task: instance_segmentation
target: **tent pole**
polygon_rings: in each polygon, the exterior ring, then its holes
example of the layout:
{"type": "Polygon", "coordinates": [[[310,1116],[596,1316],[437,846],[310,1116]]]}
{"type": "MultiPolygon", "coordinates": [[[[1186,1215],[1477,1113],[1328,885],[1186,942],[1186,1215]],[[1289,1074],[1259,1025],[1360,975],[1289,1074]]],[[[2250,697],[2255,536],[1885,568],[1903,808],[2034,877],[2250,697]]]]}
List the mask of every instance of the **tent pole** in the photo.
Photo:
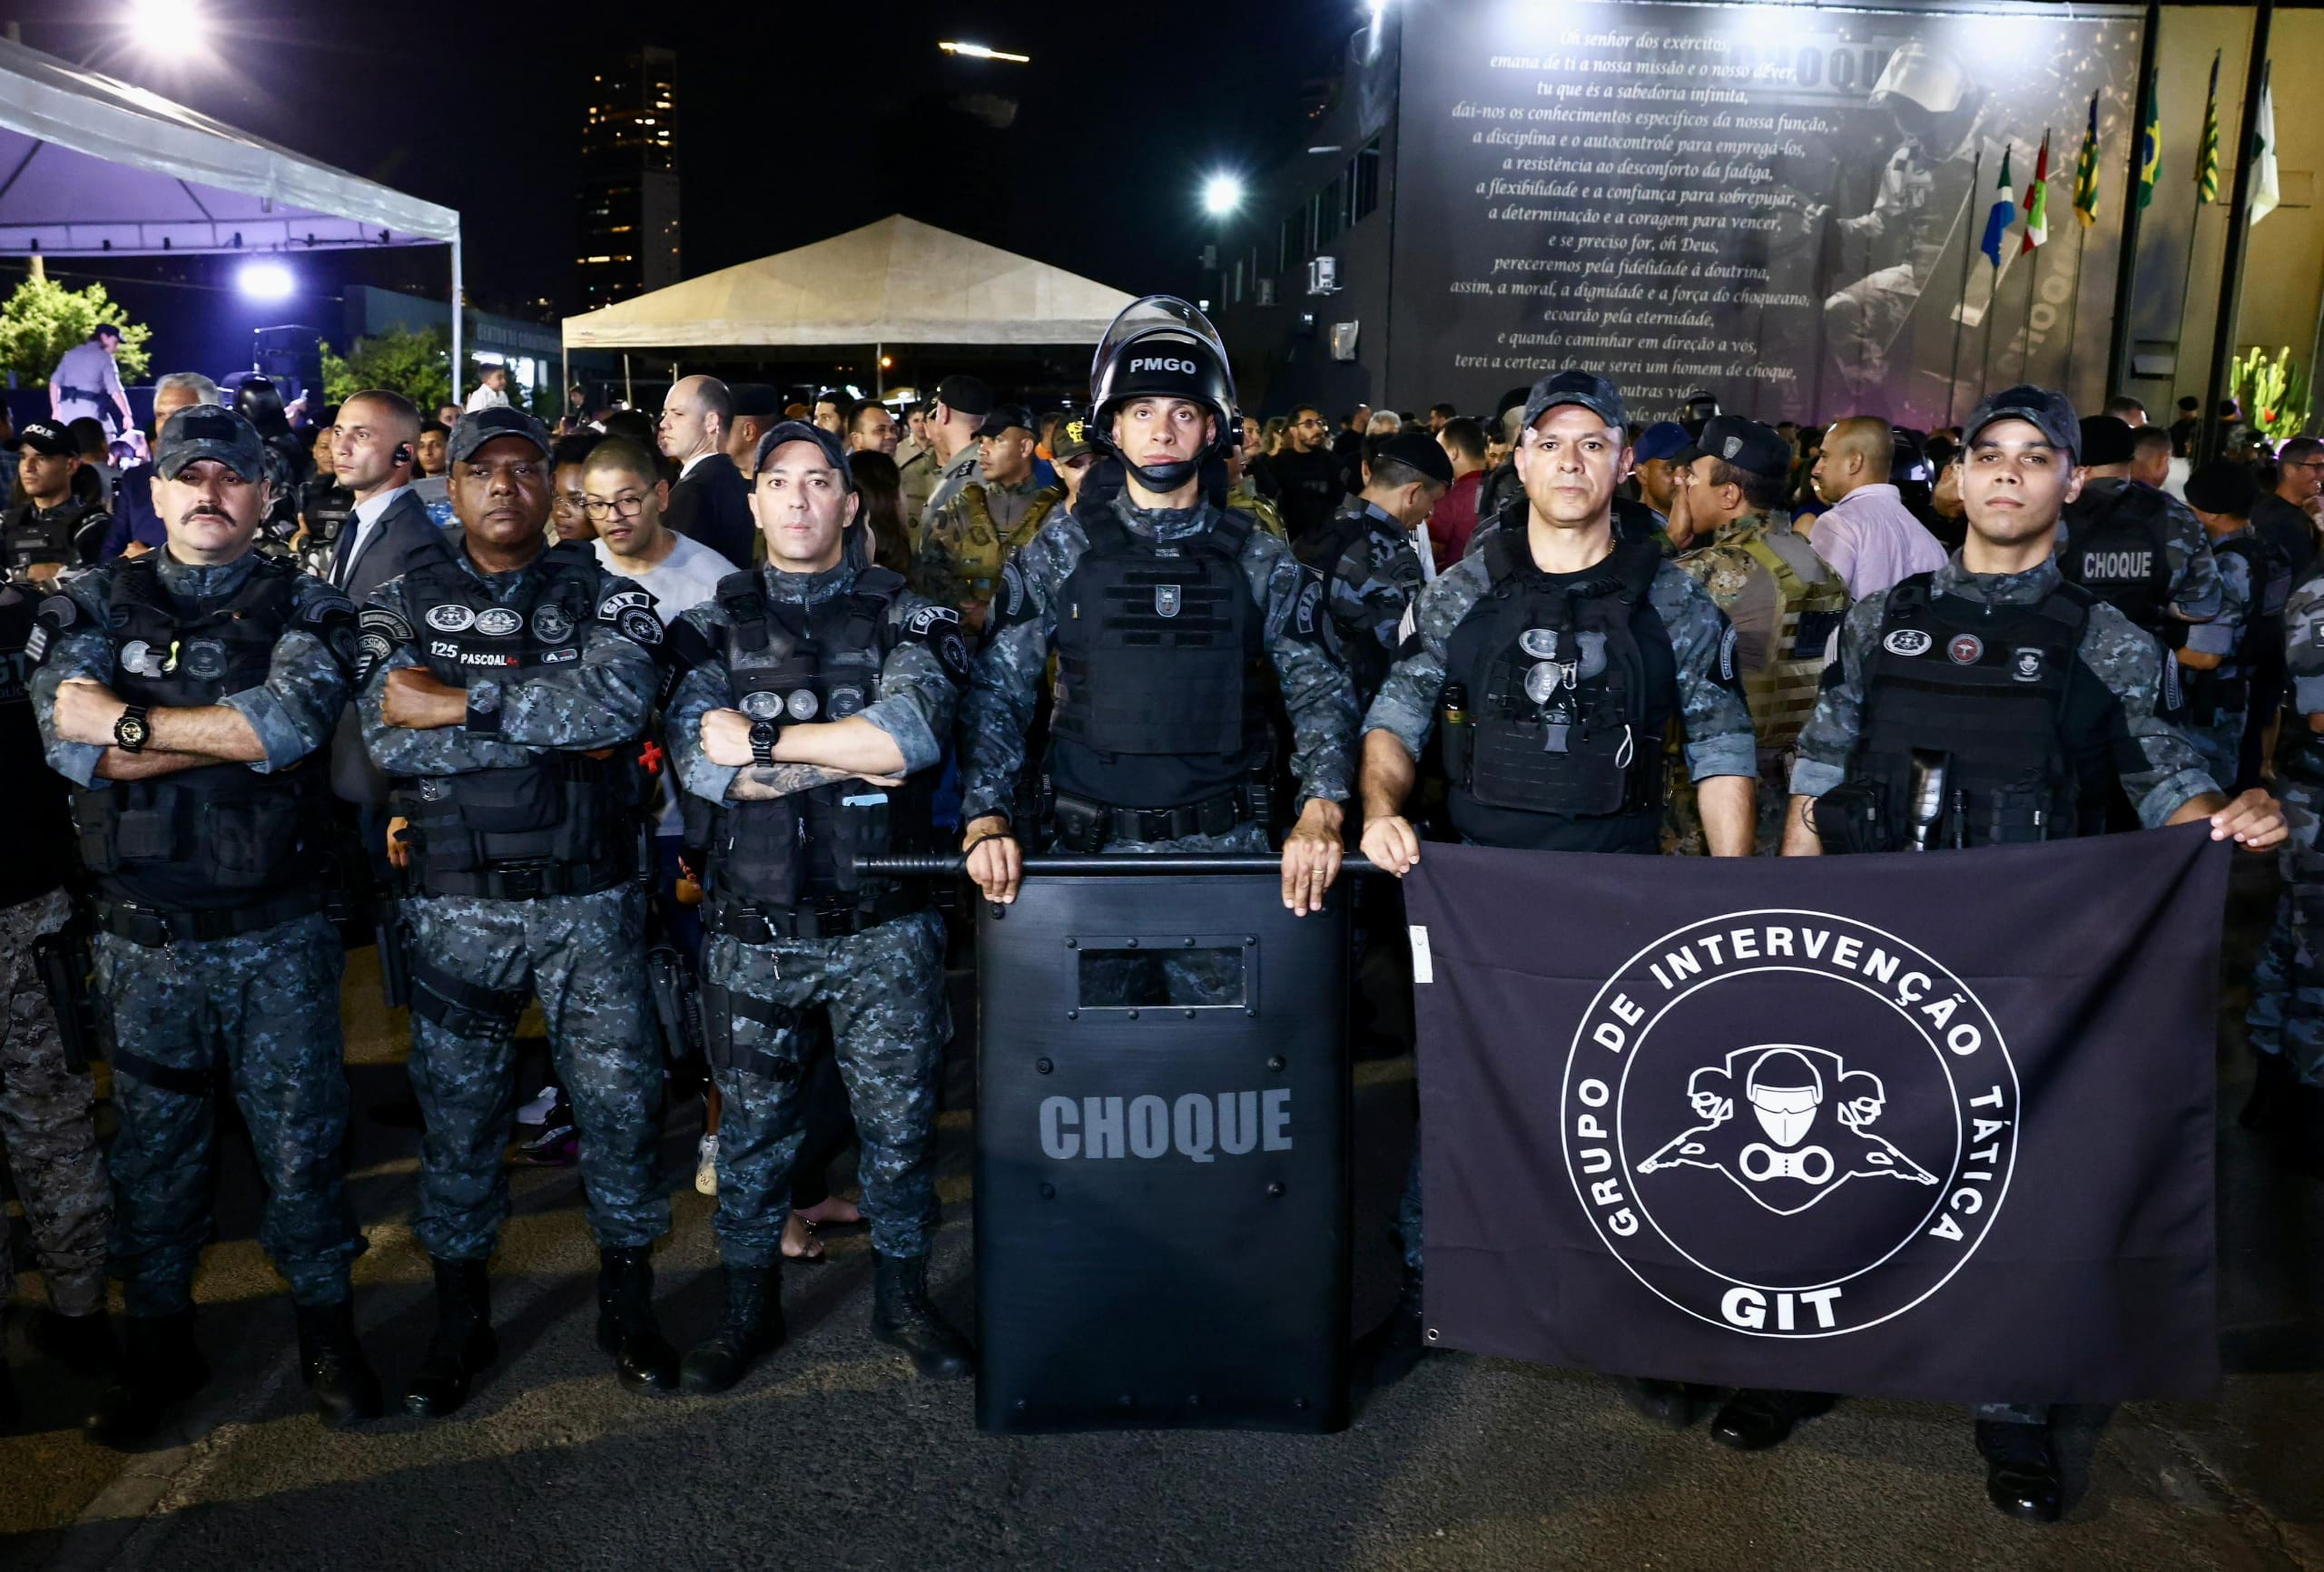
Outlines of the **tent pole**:
{"type": "Polygon", "coordinates": [[[625,350],[623,356],[624,402],[626,408],[635,408],[634,389],[632,385],[630,358],[628,352],[625,350]]]}
{"type": "Polygon", "coordinates": [[[463,293],[463,263],[461,236],[457,229],[451,242],[450,309],[450,372],[451,403],[465,405],[463,380],[464,356],[462,297],[463,293]]]}

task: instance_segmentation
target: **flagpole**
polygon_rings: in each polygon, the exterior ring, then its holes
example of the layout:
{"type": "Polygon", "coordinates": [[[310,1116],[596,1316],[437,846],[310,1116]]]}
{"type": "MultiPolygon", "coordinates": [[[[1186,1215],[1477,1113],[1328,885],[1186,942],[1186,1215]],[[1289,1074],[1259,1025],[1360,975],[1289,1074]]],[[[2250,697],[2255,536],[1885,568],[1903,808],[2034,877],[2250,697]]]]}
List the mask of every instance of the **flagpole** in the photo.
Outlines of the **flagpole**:
{"type": "Polygon", "coordinates": [[[2133,328],[2131,307],[2134,293],[2137,254],[2143,214],[2136,199],[2142,163],[2142,143],[2149,113],[2156,94],[2155,76],[2161,21],[2161,0],[2148,0],[2143,22],[2138,81],[2132,104],[2128,178],[2123,188],[2123,223],[2117,261],[2112,319],[2105,378],[2110,388],[2121,386],[2131,365],[2133,328]]]}
{"type": "Polygon", "coordinates": [[[2063,387],[2071,401],[2074,395],[2073,374],[2077,351],[2078,311],[2086,253],[2086,237],[2088,225],[2076,221],[2077,237],[2076,260],[2073,273],[2073,290],[2070,297],[2067,324],[2067,353],[2063,387]]]}
{"type": "Polygon", "coordinates": [[[1995,319],[1997,316],[2000,266],[1997,261],[1994,266],[1994,279],[1985,316],[1985,331],[1979,383],[1980,399],[1990,390],[1992,349],[1995,319]]]}
{"type": "MultiPolygon", "coordinates": [[[[2206,204],[2202,195],[2203,175],[2210,163],[2211,154],[2206,147],[2199,145],[2196,152],[2195,172],[2196,198],[2191,211],[2185,263],[2182,278],[2181,303],[2174,344],[2183,342],[2187,312],[2198,246],[2201,215],[2206,204]]],[[[2211,89],[2206,103],[2204,137],[2207,141],[2216,106],[2216,85],[2220,56],[2215,51],[2211,89]]],[[[2174,391],[2181,370],[2178,355],[2173,348],[2174,391]]],[[[2208,411],[2198,412],[2208,420],[2208,411]]]]}
{"type": "MultiPolygon", "coordinates": [[[[1956,301],[1955,322],[1949,374],[1945,426],[1953,426],[1956,401],[1961,348],[1966,305],[1966,291],[1976,249],[1972,241],[1969,222],[1962,224],[1964,251],[1960,287],[1956,301]]],[[[1970,190],[1972,208],[1977,192],[1982,191],[1982,145],[1975,150],[1970,190]]]]}
{"type": "Polygon", "coordinates": [[[2250,225],[2249,207],[2255,162],[2253,152],[2261,100],[2268,80],[2268,51],[2275,7],[2274,0],[2260,0],[2254,19],[2227,238],[2222,265],[2220,299],[2207,381],[2201,458],[2215,458],[2223,453],[2224,430],[2217,412],[2226,389],[2233,351],[2250,225]]]}

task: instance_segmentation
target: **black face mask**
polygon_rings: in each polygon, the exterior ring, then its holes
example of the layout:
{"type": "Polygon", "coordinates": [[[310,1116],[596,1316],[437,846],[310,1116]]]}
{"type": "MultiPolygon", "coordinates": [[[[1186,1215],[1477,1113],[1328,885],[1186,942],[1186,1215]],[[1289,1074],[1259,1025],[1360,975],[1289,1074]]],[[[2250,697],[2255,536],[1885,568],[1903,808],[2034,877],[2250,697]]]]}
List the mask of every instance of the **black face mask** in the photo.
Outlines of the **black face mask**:
{"type": "Polygon", "coordinates": [[[1195,477],[1200,470],[1204,459],[1198,457],[1156,466],[1140,466],[1123,457],[1122,462],[1128,474],[1148,491],[1162,495],[1175,491],[1195,477]]]}

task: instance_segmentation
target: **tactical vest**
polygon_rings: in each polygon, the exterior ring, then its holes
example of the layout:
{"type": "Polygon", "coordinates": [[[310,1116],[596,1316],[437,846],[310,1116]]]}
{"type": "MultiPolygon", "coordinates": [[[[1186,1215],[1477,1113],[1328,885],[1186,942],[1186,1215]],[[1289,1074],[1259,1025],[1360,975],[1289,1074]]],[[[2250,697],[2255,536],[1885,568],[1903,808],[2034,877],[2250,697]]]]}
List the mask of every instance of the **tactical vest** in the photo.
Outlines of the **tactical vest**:
{"type": "Polygon", "coordinates": [[[1676,657],[1667,628],[1648,597],[1661,558],[1646,542],[1619,546],[1601,563],[1580,574],[1550,575],[1536,567],[1524,535],[1502,530],[1484,547],[1492,585],[1471,608],[1447,642],[1446,677],[1468,694],[1468,723],[1447,729],[1446,755],[1451,820],[1463,837],[1484,845],[1541,850],[1652,851],[1657,849],[1664,786],[1663,736],[1679,707],[1676,657]]]}
{"type": "Polygon", "coordinates": [[[1844,622],[1850,604],[1845,585],[1833,574],[1814,584],[1802,580],[1791,564],[1756,530],[1746,532],[1732,543],[1773,575],[1778,585],[1780,613],[1768,662],[1759,670],[1742,673],[1747,702],[1762,750],[1778,752],[1790,748],[1816,706],[1832,635],[1844,622]]]}
{"type": "MultiPolygon", "coordinates": [[[[241,762],[224,762],[73,792],[71,808],[83,863],[109,899],[173,914],[257,906],[318,885],[325,853],[322,779],[313,755],[290,770],[263,774],[241,762]]],[[[182,601],[162,586],[156,553],[116,564],[107,601],[115,667],[112,689],[125,702],[153,708],[203,707],[267,681],[276,644],[290,623],[297,571],[287,563],[254,556],[249,577],[232,596],[207,603],[182,601]]]]}
{"type": "MultiPolygon", "coordinates": [[[[507,899],[596,892],[635,876],[641,812],[653,792],[631,746],[623,744],[601,758],[568,751],[541,748],[525,764],[399,781],[397,810],[409,820],[417,879],[426,893],[507,899]]],[[[586,545],[558,545],[545,551],[523,577],[516,595],[504,605],[448,551],[431,555],[407,574],[405,599],[427,671],[448,685],[466,690],[473,677],[519,681],[528,673],[580,662],[586,628],[596,615],[602,573],[586,545]]],[[[638,604],[650,609],[650,597],[637,590],[638,604]]]]}
{"type": "Polygon", "coordinates": [[[1937,813],[1925,844],[1931,849],[2058,840],[2103,832],[2118,788],[2110,725],[2114,699],[2080,661],[2079,647],[2095,593],[2067,583],[2035,605],[1999,606],[1934,593],[1932,574],[1908,578],[1891,590],[1867,669],[1858,746],[1848,769],[1848,782],[1869,784],[1890,846],[1902,846],[1915,820],[1915,757],[1943,771],[1920,777],[1931,801],[1921,811],[1937,813]]]}
{"type": "Polygon", "coordinates": [[[978,482],[963,486],[960,496],[962,509],[971,527],[952,546],[956,570],[978,602],[989,604],[1007,560],[1032,538],[1064,494],[1057,487],[1046,487],[1036,493],[1025,517],[1011,531],[1000,531],[991,516],[985,486],[978,482]]]}
{"type": "Polygon", "coordinates": [[[68,809],[69,784],[47,766],[29,688],[32,663],[26,647],[34,625],[35,602],[15,586],[0,586],[0,821],[9,826],[11,845],[0,862],[0,907],[12,906],[57,889],[71,874],[74,833],[68,809]]]}
{"type": "Polygon", "coordinates": [[[31,566],[54,564],[69,568],[82,565],[91,554],[84,553],[78,535],[92,515],[103,513],[100,506],[74,496],[53,509],[40,510],[26,498],[10,509],[0,545],[10,575],[22,576],[31,566]]]}
{"type": "Polygon", "coordinates": [[[2167,495],[2134,482],[2123,481],[2105,498],[2079,500],[2066,509],[2067,540],[2058,560],[2064,579],[2086,588],[2171,649],[2183,644],[2187,624],[2170,614],[2172,575],[2167,550],[2170,499],[2167,495]]]}
{"type": "MultiPolygon", "coordinates": [[[[884,919],[921,905],[925,885],[861,878],[853,870],[854,857],[934,850],[935,834],[931,816],[933,771],[923,770],[895,790],[848,781],[767,800],[717,804],[708,839],[708,886],[714,896],[764,913],[845,911],[884,919]]],[[[876,702],[881,664],[901,637],[896,602],[907,586],[902,575],[876,567],[861,570],[850,593],[809,604],[768,600],[760,573],[744,571],[721,580],[716,599],[727,617],[723,651],[736,708],[753,718],[793,723],[845,720],[876,702]]]]}
{"type": "Polygon", "coordinates": [[[1088,547],[1061,587],[1059,604],[1051,772],[1057,790],[1104,804],[1146,808],[1175,807],[1229,790],[1265,764],[1269,751],[1257,666],[1264,652],[1264,620],[1240,558],[1254,525],[1248,515],[1231,509],[1201,535],[1166,543],[1141,539],[1128,528],[1112,505],[1088,509],[1088,547]]]}
{"type": "Polygon", "coordinates": [[[2236,536],[2211,542],[2215,556],[2234,556],[2245,563],[2250,602],[2237,648],[2215,668],[2203,670],[2182,666],[2178,674],[2183,696],[2182,723],[2207,728],[2247,712],[2251,698],[2250,673],[2255,651],[2280,648],[2283,613],[2293,583],[2290,563],[2277,548],[2248,529],[2236,536]]]}
{"type": "MultiPolygon", "coordinates": [[[[1374,524],[1371,515],[1360,506],[1338,516],[1324,528],[1313,532],[1294,548],[1295,556],[1329,580],[1335,576],[1347,552],[1368,540],[1374,524]]],[[[1334,645],[1355,686],[1359,704],[1367,704],[1384,681],[1392,663],[1389,652],[1374,638],[1335,627],[1334,645]]]]}

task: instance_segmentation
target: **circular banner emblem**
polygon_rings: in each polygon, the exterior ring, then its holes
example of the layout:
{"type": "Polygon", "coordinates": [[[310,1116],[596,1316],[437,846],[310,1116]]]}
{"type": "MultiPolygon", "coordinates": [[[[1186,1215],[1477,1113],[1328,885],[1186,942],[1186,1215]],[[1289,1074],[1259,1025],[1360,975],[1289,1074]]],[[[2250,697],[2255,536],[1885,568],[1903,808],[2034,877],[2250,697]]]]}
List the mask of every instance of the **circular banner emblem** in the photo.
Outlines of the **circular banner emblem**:
{"type": "Polygon", "coordinates": [[[1561,1110],[1564,1155],[1578,1198],[1608,1250],[1646,1287],[1690,1316],[1748,1336],[1823,1337],[1877,1325],[1931,1299],[1976,1251],[2002,1208],[2014,1168],[2021,1094],[2005,1042],[1985,1004],[1942,963],[1887,932],[1847,918],[1813,911],[1734,912],[1677,929],[1638,951],[1598,992],[1569,1046],[1561,1110]]]}

